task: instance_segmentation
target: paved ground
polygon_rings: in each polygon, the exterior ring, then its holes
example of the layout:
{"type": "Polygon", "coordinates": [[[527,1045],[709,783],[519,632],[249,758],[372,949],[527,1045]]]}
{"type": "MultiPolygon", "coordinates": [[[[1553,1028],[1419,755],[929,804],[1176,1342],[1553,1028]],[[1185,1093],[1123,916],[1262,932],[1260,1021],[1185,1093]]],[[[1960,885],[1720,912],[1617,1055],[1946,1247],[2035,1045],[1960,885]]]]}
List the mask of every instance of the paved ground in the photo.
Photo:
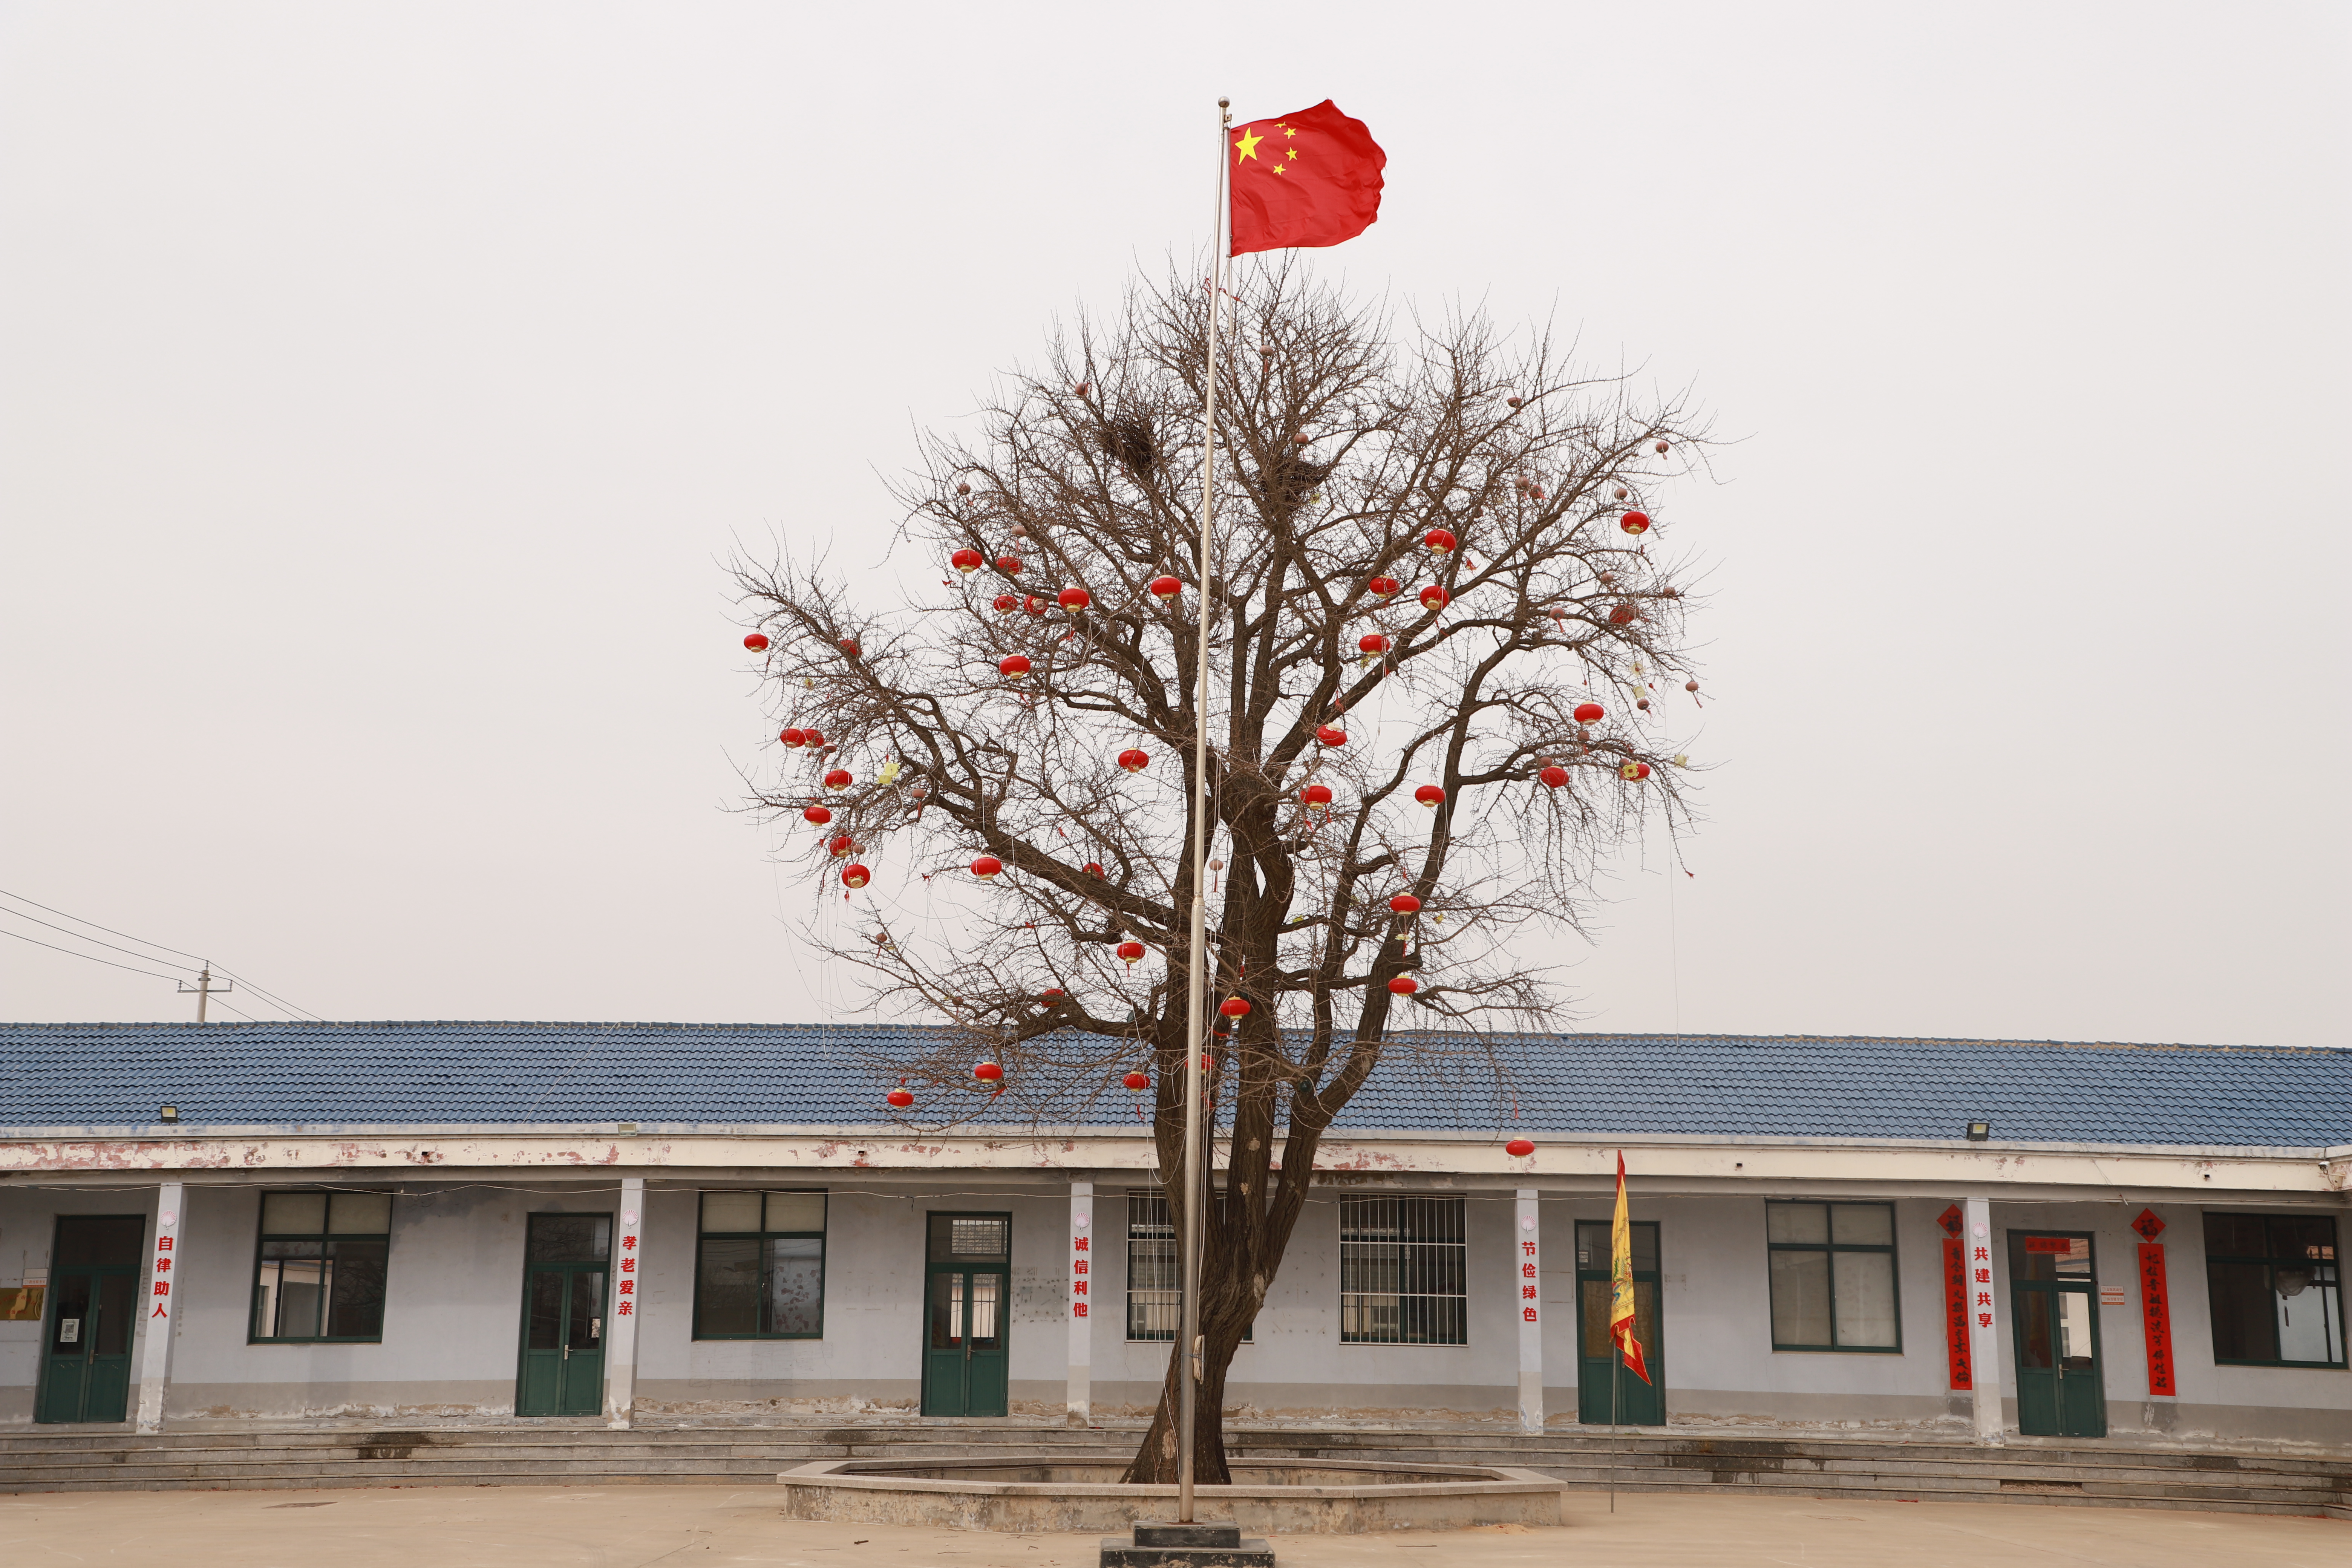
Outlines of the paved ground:
{"type": "MultiPolygon", "coordinates": [[[[0,1538],[11,1568],[846,1568],[861,1563],[888,1568],[1094,1568],[1097,1541],[1070,1535],[997,1535],[894,1527],[800,1523],[782,1518],[773,1490],[643,1485],[606,1489],[509,1488],[89,1493],[0,1496],[0,1538]]],[[[1589,1568],[1711,1568],[1775,1563],[1820,1568],[2008,1568],[2015,1563],[2126,1568],[2352,1568],[2352,1522],[2322,1519],[2035,1506],[1846,1502],[1724,1496],[1621,1498],[1613,1518],[1601,1495],[1572,1494],[1571,1524],[1559,1530],[1497,1527],[1463,1532],[1277,1539],[1285,1568],[1486,1568],[1536,1563],[1589,1568]]]]}

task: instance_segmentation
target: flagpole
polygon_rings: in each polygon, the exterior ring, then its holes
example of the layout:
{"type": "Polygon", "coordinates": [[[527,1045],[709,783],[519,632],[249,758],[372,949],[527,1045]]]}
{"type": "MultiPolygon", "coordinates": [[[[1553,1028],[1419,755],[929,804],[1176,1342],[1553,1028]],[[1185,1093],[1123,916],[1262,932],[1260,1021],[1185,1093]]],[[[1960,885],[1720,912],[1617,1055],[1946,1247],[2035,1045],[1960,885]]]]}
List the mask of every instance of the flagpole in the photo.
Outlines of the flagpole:
{"type": "Polygon", "coordinates": [[[1219,368],[1219,319],[1222,296],[1224,150],[1230,122],[1229,100],[1220,97],[1216,200],[1213,216],[1204,409],[1204,448],[1198,568],[1199,618],[1195,702],[1195,754],[1188,993],[1182,1219],[1183,1270],[1179,1352],[1179,1522],[1194,1523],[1197,1391],[1202,1370],[1199,1304],[1206,1189],[1202,1129],[1204,1021],[1207,1005],[1206,878],[1209,744],[1208,738],[1216,394],[1219,368]]]}

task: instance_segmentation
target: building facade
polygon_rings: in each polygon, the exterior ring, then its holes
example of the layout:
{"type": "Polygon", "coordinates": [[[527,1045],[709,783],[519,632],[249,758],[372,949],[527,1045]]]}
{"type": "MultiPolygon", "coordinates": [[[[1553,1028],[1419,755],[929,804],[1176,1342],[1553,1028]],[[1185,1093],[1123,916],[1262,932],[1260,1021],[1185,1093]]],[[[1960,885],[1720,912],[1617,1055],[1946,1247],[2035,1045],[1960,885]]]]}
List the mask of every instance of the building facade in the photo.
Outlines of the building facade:
{"type": "MultiPolygon", "coordinates": [[[[751,1026],[393,1024],[0,1026],[0,1424],[164,1427],[182,1420],[726,1420],[816,1413],[1087,1418],[1147,1414],[1165,1373],[1179,1305],[1172,1237],[1141,1114],[1050,1130],[882,1106],[892,1031],[751,1026]]],[[[1231,1373],[1229,1404],[1268,1419],[1759,1426],[2352,1444],[2340,1257],[2352,1201],[2352,1052],[1939,1041],[1558,1036],[1506,1042],[1489,1083],[1371,1087],[1323,1145],[1316,1198],[1231,1373]],[[1609,1219],[1619,1152],[1627,1165],[1649,1384],[1615,1372],[1605,1347],[1609,1219]]]]}

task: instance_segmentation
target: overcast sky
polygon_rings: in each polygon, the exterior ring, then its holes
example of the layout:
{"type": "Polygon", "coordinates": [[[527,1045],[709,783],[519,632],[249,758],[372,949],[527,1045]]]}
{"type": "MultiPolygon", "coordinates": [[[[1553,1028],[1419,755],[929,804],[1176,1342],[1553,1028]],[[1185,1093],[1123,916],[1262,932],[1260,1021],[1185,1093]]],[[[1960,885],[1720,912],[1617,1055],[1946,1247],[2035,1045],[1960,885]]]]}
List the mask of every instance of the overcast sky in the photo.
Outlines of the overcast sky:
{"type": "MultiPolygon", "coordinates": [[[[1710,563],[1706,710],[1683,712],[1706,774],[1687,879],[1628,861],[1587,944],[1557,949],[1588,1028],[2346,1044],[2347,553],[2347,16],[2340,5],[1101,6],[73,4],[0,6],[0,889],[217,961],[329,1018],[817,1020],[855,1005],[791,936],[806,895],[734,805],[768,738],[720,566],[740,540],[870,559],[916,426],[953,423],[1053,322],[1206,242],[1217,94],[1252,119],[1336,98],[1389,152],[1381,220],[1317,267],[1400,308],[1466,301],[1575,331],[1592,364],[1696,394],[1727,439],[1715,478],[1666,497],[1676,543],[1710,563]]],[[[191,1017],[169,983],[0,940],[0,1016],[36,1020],[191,1017]]]]}

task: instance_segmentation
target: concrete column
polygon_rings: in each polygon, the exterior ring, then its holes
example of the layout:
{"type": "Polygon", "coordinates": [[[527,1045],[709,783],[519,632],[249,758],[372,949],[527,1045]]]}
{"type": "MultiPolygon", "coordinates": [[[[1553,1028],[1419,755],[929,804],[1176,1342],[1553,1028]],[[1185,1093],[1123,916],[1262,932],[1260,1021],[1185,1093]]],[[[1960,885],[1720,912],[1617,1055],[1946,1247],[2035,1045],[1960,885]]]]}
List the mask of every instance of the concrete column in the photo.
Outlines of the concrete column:
{"type": "Polygon", "coordinates": [[[1540,1432],[1545,1421],[1540,1300],[1539,1215],[1537,1189],[1517,1189],[1512,1245],[1512,1309],[1517,1326],[1519,1414],[1523,1431],[1540,1432]]]}
{"type": "Polygon", "coordinates": [[[168,1384],[168,1373],[184,1263],[179,1248],[185,1194],[183,1182],[166,1182],[160,1185],[155,1236],[150,1256],[150,1270],[141,1298],[142,1337],[136,1430],[143,1435],[162,1431],[168,1384]]]}
{"type": "Polygon", "coordinates": [[[1092,1183],[1073,1181],[1070,1189],[1070,1305],[1066,1398],[1067,1424],[1081,1426],[1090,1423],[1090,1378],[1092,1324],[1096,1302],[1094,1292],[1096,1279],[1092,1183]]]}
{"type": "Polygon", "coordinates": [[[613,1305],[605,1339],[605,1415],[608,1429],[626,1429],[632,1426],[638,1321],[642,1313],[640,1292],[645,1266],[641,1260],[641,1226],[644,1211],[645,1184],[642,1178],[623,1179],[617,1227],[614,1238],[613,1305]]]}
{"type": "Polygon", "coordinates": [[[1969,1196],[1963,1201],[1963,1241],[1968,1267],[1969,1317],[1969,1342],[1974,1423],[1979,1442],[2000,1446],[2005,1439],[2001,1396],[2001,1366],[1998,1331],[2002,1316],[1995,1272],[1998,1246],[1990,1222],[1989,1199],[1969,1196]]]}

